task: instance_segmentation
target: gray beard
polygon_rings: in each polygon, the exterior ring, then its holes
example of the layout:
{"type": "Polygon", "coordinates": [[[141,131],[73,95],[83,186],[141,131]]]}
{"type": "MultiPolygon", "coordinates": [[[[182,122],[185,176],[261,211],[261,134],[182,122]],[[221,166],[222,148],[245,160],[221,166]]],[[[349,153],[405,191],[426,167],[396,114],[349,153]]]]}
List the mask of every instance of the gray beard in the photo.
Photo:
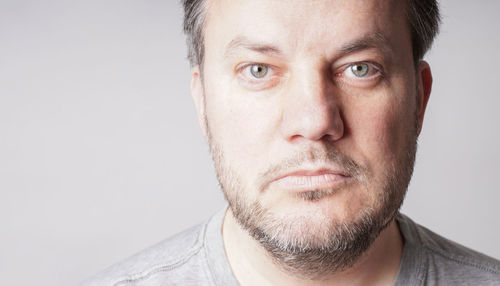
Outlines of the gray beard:
{"type": "MultiPolygon", "coordinates": [[[[265,249],[276,265],[293,276],[300,277],[306,279],[318,280],[325,276],[340,272],[353,266],[360,257],[372,244],[382,231],[394,220],[404,199],[408,185],[412,175],[417,145],[417,136],[415,135],[408,144],[408,152],[387,170],[384,182],[384,187],[373,208],[366,209],[350,222],[336,222],[334,228],[321,233],[322,242],[308,241],[307,235],[284,238],[295,222],[285,222],[275,217],[257,201],[249,202],[245,195],[245,191],[238,177],[225,160],[223,153],[219,146],[213,143],[209,134],[210,147],[215,166],[217,177],[233,215],[242,228],[265,249]]],[[[356,176],[361,177],[362,169],[355,162],[334,150],[312,152],[303,156],[314,159],[320,156],[335,162],[356,176]]],[[[332,194],[336,190],[313,190],[299,194],[299,198],[308,201],[315,201],[332,194]]],[[[307,217],[300,222],[307,230],[307,217]]]]}
{"type": "MultiPolygon", "coordinates": [[[[240,225],[257,241],[266,249],[277,265],[287,272],[306,279],[316,279],[339,272],[352,266],[372,243],[385,226],[376,224],[370,214],[365,214],[358,222],[347,224],[343,224],[337,228],[336,232],[332,232],[328,238],[328,243],[322,246],[310,247],[305,247],[288,242],[276,239],[273,233],[265,232],[262,227],[256,226],[257,221],[262,222],[259,218],[265,217],[265,213],[261,209],[258,204],[254,204],[253,208],[249,211],[240,210],[236,207],[230,207],[240,225]]],[[[267,222],[275,225],[267,226],[266,229],[273,229],[280,232],[284,227],[277,222],[267,222]]]]}

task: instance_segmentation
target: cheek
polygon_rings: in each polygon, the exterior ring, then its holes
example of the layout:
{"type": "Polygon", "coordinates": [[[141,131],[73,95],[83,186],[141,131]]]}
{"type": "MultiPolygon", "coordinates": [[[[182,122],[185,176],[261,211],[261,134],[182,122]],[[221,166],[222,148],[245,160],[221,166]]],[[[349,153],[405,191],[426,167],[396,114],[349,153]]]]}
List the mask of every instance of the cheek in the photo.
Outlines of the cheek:
{"type": "Polygon", "coordinates": [[[350,123],[349,129],[350,131],[349,137],[350,145],[355,155],[360,156],[359,160],[366,165],[367,168],[373,172],[375,176],[382,176],[380,174],[407,152],[409,139],[414,128],[414,104],[408,100],[390,100],[394,95],[387,100],[381,100],[353,108],[346,116],[351,117],[345,120],[350,123]]]}
{"type": "Polygon", "coordinates": [[[390,151],[394,148],[396,127],[391,115],[385,113],[367,112],[363,117],[359,119],[357,126],[353,126],[352,131],[352,136],[357,145],[361,150],[360,154],[364,157],[363,160],[370,170],[379,170],[381,165],[385,165],[385,163],[391,153],[390,151]]]}
{"type": "MultiPolygon", "coordinates": [[[[267,155],[272,139],[274,127],[277,115],[273,102],[268,98],[256,97],[255,95],[243,93],[239,90],[230,87],[227,83],[217,85],[207,86],[206,91],[206,111],[209,128],[212,140],[222,148],[226,161],[232,169],[242,176],[253,177],[265,168],[267,161],[267,155]],[[210,92],[217,91],[217,93],[210,92]]],[[[253,180],[256,178],[247,178],[253,180]]]]}

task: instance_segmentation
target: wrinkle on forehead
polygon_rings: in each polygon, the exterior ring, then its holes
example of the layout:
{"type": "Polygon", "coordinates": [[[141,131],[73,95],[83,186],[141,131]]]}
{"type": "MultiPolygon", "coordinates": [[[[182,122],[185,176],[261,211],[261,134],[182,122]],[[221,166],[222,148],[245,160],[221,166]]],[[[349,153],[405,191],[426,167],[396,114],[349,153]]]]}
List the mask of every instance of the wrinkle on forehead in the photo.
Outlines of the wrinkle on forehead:
{"type": "MultiPolygon", "coordinates": [[[[370,35],[384,35],[389,36],[393,25],[398,25],[394,18],[403,15],[401,4],[406,1],[354,0],[345,1],[335,0],[297,0],[293,1],[287,0],[212,0],[210,17],[215,21],[221,21],[221,17],[230,19],[231,27],[223,27],[228,34],[234,31],[238,31],[249,38],[261,40],[266,43],[272,43],[276,46],[285,48],[292,53],[299,51],[328,54],[327,48],[338,48],[348,42],[370,35]]],[[[223,44],[227,45],[233,39],[229,39],[223,44]]]]}

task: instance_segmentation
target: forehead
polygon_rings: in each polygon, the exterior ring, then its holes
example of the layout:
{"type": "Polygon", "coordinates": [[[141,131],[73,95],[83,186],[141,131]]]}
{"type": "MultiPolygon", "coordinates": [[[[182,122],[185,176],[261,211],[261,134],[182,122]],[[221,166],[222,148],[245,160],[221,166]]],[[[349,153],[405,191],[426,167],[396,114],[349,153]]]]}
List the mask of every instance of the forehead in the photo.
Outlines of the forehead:
{"type": "Polygon", "coordinates": [[[404,38],[409,38],[409,27],[405,15],[405,1],[397,0],[245,0],[209,0],[205,29],[205,48],[226,46],[236,39],[244,37],[253,41],[271,43],[291,53],[299,51],[322,53],[326,55],[345,43],[351,42],[359,38],[380,35],[395,45],[404,38]]]}

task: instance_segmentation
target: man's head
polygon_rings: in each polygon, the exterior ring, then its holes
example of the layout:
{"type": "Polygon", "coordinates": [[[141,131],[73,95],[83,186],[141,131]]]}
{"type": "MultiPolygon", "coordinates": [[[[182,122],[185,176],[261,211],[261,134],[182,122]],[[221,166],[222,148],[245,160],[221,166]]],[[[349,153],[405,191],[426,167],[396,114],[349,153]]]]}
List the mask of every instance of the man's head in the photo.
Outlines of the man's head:
{"type": "Polygon", "coordinates": [[[248,233],[265,247],[280,265],[304,276],[317,277],[325,272],[350,266],[370,245],[386,225],[392,221],[402,203],[413,169],[417,138],[420,131],[432,81],[429,66],[419,60],[428,48],[437,29],[438,15],[436,4],[432,1],[366,0],[341,1],[337,0],[308,1],[258,0],[208,0],[207,2],[185,1],[187,15],[185,27],[190,36],[193,69],[192,92],[202,128],[209,142],[219,181],[230,206],[231,213],[248,233]],[[418,14],[429,7],[422,6],[425,1],[432,11],[418,14]],[[192,14],[202,18],[190,18],[192,14]]]}

